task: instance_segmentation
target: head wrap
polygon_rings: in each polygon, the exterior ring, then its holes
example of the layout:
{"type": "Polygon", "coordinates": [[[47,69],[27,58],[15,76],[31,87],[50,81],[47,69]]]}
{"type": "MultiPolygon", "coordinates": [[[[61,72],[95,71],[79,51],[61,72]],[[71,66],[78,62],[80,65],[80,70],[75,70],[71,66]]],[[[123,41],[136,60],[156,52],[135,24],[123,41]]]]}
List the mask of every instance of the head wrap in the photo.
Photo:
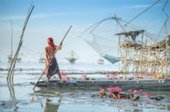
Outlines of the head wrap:
{"type": "Polygon", "coordinates": [[[52,46],[51,46],[53,51],[54,47],[54,45],[53,38],[49,37],[48,40],[50,40],[52,44],[52,46]]]}

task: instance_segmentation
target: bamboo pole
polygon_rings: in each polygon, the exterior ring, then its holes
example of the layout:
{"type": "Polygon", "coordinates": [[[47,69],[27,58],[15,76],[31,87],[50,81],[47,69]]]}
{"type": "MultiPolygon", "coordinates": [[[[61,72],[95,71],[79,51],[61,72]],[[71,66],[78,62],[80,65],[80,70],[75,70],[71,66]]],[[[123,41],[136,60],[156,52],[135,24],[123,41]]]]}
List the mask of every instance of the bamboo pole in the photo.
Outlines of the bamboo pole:
{"type": "MultiPolygon", "coordinates": [[[[165,54],[166,58],[166,78],[169,74],[168,73],[168,65],[169,61],[168,60],[168,56],[166,52],[165,51],[166,56],[165,54]]],[[[167,30],[166,23],[167,22],[166,20],[164,24],[165,30],[165,32],[168,38],[168,32],[167,30]]],[[[166,50],[167,52],[168,50],[168,39],[167,37],[166,39],[166,48],[165,46],[166,50]]]]}
{"type": "Polygon", "coordinates": [[[7,80],[13,80],[13,75],[16,62],[16,61],[18,57],[19,52],[23,42],[23,39],[22,41],[24,34],[25,30],[29,19],[31,15],[34,8],[34,5],[33,5],[30,10],[30,11],[27,16],[24,23],[24,28],[23,26],[22,32],[20,38],[19,44],[16,52],[14,56],[14,59],[13,57],[8,71],[7,80]]]}

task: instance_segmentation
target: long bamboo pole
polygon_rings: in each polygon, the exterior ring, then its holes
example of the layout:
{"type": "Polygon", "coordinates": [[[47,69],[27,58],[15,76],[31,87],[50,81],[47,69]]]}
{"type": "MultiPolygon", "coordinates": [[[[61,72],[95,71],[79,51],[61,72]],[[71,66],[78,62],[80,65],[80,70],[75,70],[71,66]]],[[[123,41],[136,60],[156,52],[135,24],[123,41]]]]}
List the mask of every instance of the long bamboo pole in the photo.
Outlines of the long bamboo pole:
{"type": "Polygon", "coordinates": [[[22,41],[24,34],[25,30],[29,19],[34,8],[34,4],[31,8],[30,12],[29,13],[26,18],[22,32],[22,35],[21,33],[19,44],[16,52],[13,59],[12,59],[9,70],[8,71],[7,80],[11,80],[11,77],[13,80],[13,74],[16,62],[19,52],[23,42],[23,39],[22,41]]]}

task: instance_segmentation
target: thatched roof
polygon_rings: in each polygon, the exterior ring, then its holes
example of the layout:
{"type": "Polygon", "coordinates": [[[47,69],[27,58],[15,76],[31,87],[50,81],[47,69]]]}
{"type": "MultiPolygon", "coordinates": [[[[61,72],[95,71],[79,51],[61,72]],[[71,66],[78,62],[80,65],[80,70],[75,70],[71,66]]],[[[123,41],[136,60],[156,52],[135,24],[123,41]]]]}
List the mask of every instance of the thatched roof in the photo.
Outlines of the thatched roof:
{"type": "Polygon", "coordinates": [[[133,41],[135,41],[137,36],[145,31],[146,30],[137,30],[135,31],[131,31],[119,33],[115,34],[116,35],[118,36],[123,35],[126,37],[130,36],[131,37],[133,41]]]}
{"type": "Polygon", "coordinates": [[[119,35],[117,36],[121,35],[130,36],[130,35],[143,33],[145,30],[138,30],[134,31],[131,31],[119,33],[118,33],[114,35],[119,35]]]}
{"type": "Polygon", "coordinates": [[[162,49],[166,49],[166,44],[169,48],[170,44],[170,35],[166,37],[163,41],[159,42],[156,43],[148,46],[144,46],[141,44],[135,42],[129,41],[124,41],[124,44],[122,46],[123,48],[127,48],[142,49],[148,49],[152,50],[161,49],[163,51],[162,49]]]}

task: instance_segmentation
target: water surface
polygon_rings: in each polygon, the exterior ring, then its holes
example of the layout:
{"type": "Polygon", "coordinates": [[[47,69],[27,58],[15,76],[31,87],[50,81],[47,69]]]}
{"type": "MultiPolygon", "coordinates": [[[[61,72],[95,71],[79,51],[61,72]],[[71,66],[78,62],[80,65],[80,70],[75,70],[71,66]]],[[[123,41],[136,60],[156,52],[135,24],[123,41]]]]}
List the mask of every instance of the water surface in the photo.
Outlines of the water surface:
{"type": "MultiPolygon", "coordinates": [[[[40,75],[44,65],[39,66],[39,64],[25,64],[16,67],[21,68],[29,68],[29,70],[16,71],[14,75],[14,86],[9,86],[6,81],[7,71],[0,71],[0,111],[5,112],[14,112],[12,111],[21,112],[117,112],[115,111],[124,112],[170,112],[170,92],[159,91],[153,92],[155,91],[143,91],[143,93],[140,97],[140,101],[134,101],[130,99],[123,99],[101,98],[99,96],[99,91],[93,91],[71,90],[57,90],[49,88],[39,88],[37,87],[35,91],[32,90],[33,86],[29,82],[36,82],[40,75]],[[161,95],[165,98],[161,101],[157,101],[149,99],[143,94],[149,93],[155,96],[161,95]]],[[[108,66],[110,65],[84,65],[85,68],[82,69],[83,65],[80,66],[76,65],[72,66],[68,64],[63,65],[59,68],[66,71],[76,70],[83,71],[92,71],[90,70],[96,71],[102,68],[106,71],[111,69],[114,65],[108,66]]],[[[94,77],[101,77],[106,78],[105,75],[107,74],[89,74],[89,76],[94,77]]],[[[71,75],[76,77],[81,77],[82,73],[77,75],[71,75]]],[[[41,80],[45,80],[44,76],[41,80]]],[[[56,78],[57,81],[57,75],[56,78]]]]}

